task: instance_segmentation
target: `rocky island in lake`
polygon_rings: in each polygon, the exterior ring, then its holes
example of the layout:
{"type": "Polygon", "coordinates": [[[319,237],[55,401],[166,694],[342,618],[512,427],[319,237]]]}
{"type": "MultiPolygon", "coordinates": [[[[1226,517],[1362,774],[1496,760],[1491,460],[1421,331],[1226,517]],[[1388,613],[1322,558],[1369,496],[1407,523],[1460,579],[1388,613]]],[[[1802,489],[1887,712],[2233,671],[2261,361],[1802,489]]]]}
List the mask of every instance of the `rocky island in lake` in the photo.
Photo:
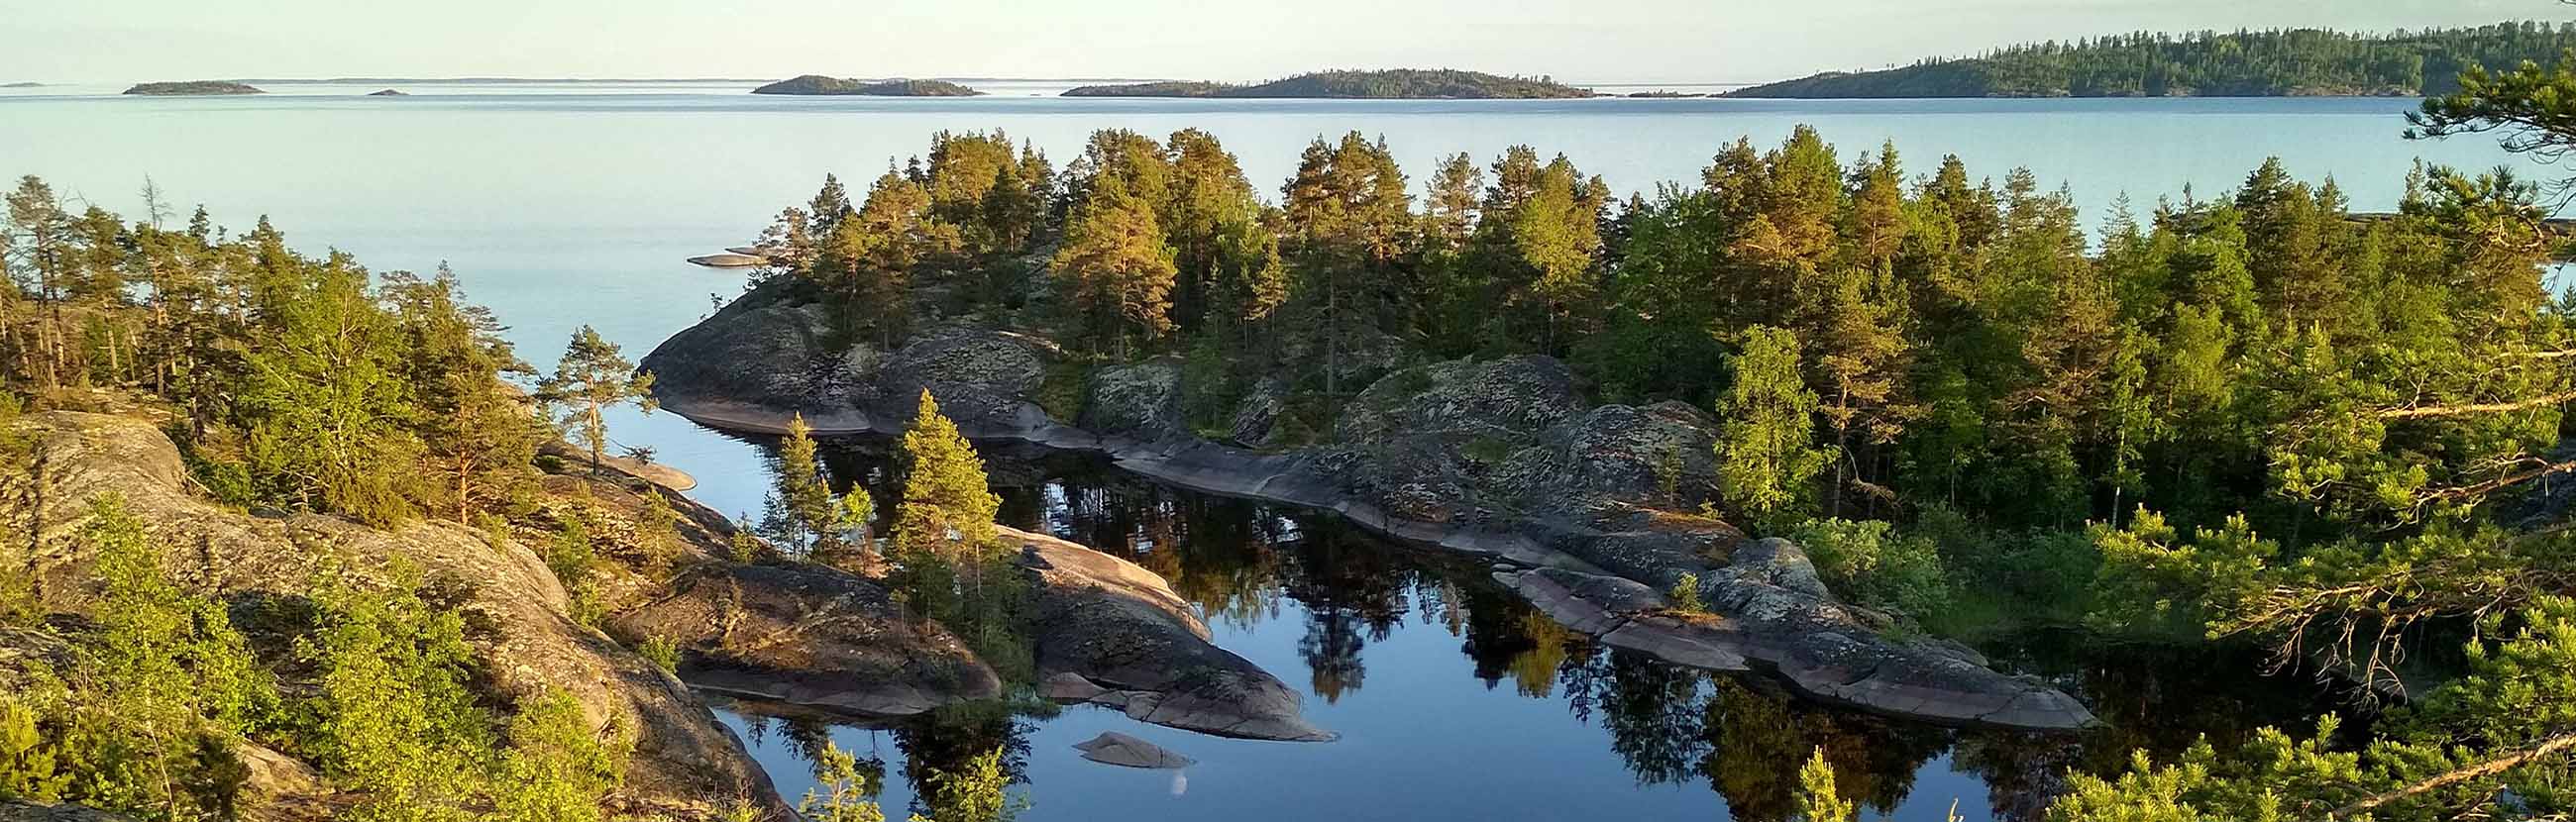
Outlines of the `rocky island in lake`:
{"type": "Polygon", "coordinates": [[[211,81],[200,81],[145,82],[133,85],[121,93],[128,95],[167,96],[233,95],[260,94],[264,91],[245,82],[211,81]]]}
{"type": "MultiPolygon", "coordinates": [[[[941,135],[922,184],[897,175],[880,180],[867,208],[926,196],[926,214],[957,213],[957,229],[925,228],[923,236],[960,239],[919,259],[970,262],[961,269],[889,269],[826,250],[866,229],[835,181],[815,200],[821,213],[842,215],[818,225],[799,210],[759,245],[775,273],[708,319],[673,336],[641,361],[664,408],[715,428],[774,434],[802,425],[821,436],[906,433],[916,398],[928,393],[965,436],[1105,455],[1121,468],[1183,488],[1338,512],[1367,530],[1493,562],[1496,580],[1564,622],[1611,645],[1714,671],[1770,671],[1808,695],[1903,717],[2000,728],[2073,729],[2094,722],[2087,708],[2053,687],[1996,673],[1963,646],[1886,633],[1894,617],[1835,597],[1794,543],[1749,540],[1741,529],[1697,508],[1718,484],[1720,420],[1686,402],[1604,403],[1561,358],[1540,354],[1445,359],[1388,335],[1354,331],[1340,340],[1275,326],[1281,371],[1220,377],[1178,355],[1117,359],[1119,324],[1087,307],[1072,280],[1104,241],[1084,228],[1123,192],[1118,164],[1166,156],[1166,148],[1136,134],[1102,132],[1082,163],[1094,201],[1077,206],[1061,240],[1035,231],[1033,199],[1011,190],[1046,166],[999,134],[941,135]],[[1310,394],[1336,383],[1352,392],[1327,404],[1310,394]]],[[[1246,286],[1201,280],[1186,298],[1214,308],[1246,286]]],[[[1212,140],[1184,131],[1170,155],[1208,158],[1212,140]]],[[[1354,135],[1340,143],[1341,163],[1358,163],[1380,151],[1354,135]]],[[[1231,176],[1230,162],[1151,173],[1231,176]]]]}
{"type": "Polygon", "coordinates": [[[1082,86],[1062,92],[1066,97],[1291,98],[1342,99],[1551,99],[1596,97],[1592,90],[1558,83],[1549,78],[1510,77],[1474,71],[1399,69],[1366,71],[1320,71],[1257,84],[1233,84],[1199,81],[1160,81],[1143,83],[1082,86]]]}
{"type": "Polygon", "coordinates": [[[872,80],[841,78],[808,74],[756,87],[751,93],[775,95],[930,97],[956,97],[979,96],[983,93],[954,82],[939,80],[912,80],[908,79],[872,80]]]}

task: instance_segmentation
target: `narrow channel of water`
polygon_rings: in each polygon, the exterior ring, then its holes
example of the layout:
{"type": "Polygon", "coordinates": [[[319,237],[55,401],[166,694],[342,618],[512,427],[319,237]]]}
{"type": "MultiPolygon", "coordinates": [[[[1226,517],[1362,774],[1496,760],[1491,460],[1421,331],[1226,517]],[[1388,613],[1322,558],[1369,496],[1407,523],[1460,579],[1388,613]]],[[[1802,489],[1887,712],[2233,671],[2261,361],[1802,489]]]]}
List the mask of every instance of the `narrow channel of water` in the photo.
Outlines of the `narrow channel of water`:
{"type": "MultiPolygon", "coordinates": [[[[825,736],[883,768],[881,800],[891,816],[940,810],[915,802],[931,776],[1000,746],[1031,820],[1130,818],[1333,819],[1785,819],[1799,764],[1821,747],[1870,818],[1939,819],[1955,802],[1962,819],[2033,819],[2069,769],[2115,770],[2135,746],[2171,754],[2200,736],[2269,723],[2304,724],[2319,694],[2302,679],[2259,677],[2259,660],[2102,649],[2040,640],[1988,648],[2006,668],[2050,677],[2091,703],[2111,726],[2078,736],[1965,731],[1905,722],[1799,700],[1763,677],[1710,675],[1599,647],[1538,614],[1486,579],[1484,565],[1448,554],[1385,542],[1323,515],[1171,489],[1119,472],[1095,458],[985,443],[1005,521],[1116,553],[1164,576],[1203,612],[1218,641],[1305,692],[1310,719],[1344,736],[1332,744],[1230,740],[1142,724],[1112,710],[1078,705],[1045,717],[981,708],[865,725],[760,716],[736,705],[721,712],[792,800],[813,785],[807,752],[825,736]],[[1198,760],[1186,771],[1139,771],[1083,761],[1070,746],[1109,729],[1138,736],[1198,760]]],[[[827,447],[825,465],[839,482],[865,484],[885,499],[891,472],[882,440],[827,447]]]]}

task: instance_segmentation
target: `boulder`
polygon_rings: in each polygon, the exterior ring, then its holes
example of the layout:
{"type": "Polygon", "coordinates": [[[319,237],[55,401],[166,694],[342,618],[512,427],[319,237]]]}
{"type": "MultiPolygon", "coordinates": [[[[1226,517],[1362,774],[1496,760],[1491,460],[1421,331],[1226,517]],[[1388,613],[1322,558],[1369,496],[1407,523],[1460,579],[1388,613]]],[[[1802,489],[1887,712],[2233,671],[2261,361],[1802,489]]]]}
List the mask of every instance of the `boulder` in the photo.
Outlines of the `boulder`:
{"type": "Polygon", "coordinates": [[[690,568],[667,585],[659,598],[614,616],[610,629],[637,644],[650,637],[671,641],[681,652],[679,676],[695,687],[725,694],[863,717],[905,716],[956,702],[996,697],[1002,688],[995,673],[938,624],[911,618],[874,582],[825,567],[809,565],[749,565],[709,561],[690,568]]]}
{"type": "Polygon", "coordinates": [[[1020,564],[1037,578],[1031,622],[1043,692],[1053,698],[1117,707],[1140,721],[1223,736],[1294,741],[1323,741],[1336,738],[1303,719],[1300,694],[1253,663],[1212,644],[1209,631],[1190,606],[1162,578],[1133,563],[1055,538],[999,527],[999,536],[1022,546],[1020,564]]]}
{"type": "Polygon", "coordinates": [[[1046,360],[1041,345],[1022,335],[972,329],[951,329],[916,336],[911,342],[886,355],[871,386],[854,392],[863,409],[878,418],[897,421],[897,431],[913,417],[921,390],[931,391],[944,413],[969,432],[1019,429],[1030,398],[1046,378],[1046,360]]]}
{"type": "Polygon", "coordinates": [[[1083,758],[1096,762],[1127,767],[1150,769],[1180,769],[1195,764],[1194,760],[1144,740],[1122,733],[1105,731],[1093,739],[1071,746],[1083,752],[1083,758]]]}
{"type": "Polygon", "coordinates": [[[1181,405],[1181,368],[1175,360],[1164,358],[1131,365],[1102,367],[1093,371],[1088,382],[1078,426],[1098,434],[1111,434],[1149,440],[1186,432],[1181,405]]]}
{"type": "Polygon", "coordinates": [[[625,776],[629,801],[710,812],[748,797],[766,808],[784,809],[765,774],[695,695],[640,657],[571,619],[566,593],[539,557],[524,544],[446,522],[419,521],[388,531],[328,516],[253,517],[195,498],[176,446],[150,421],[118,416],[49,411],[20,419],[18,432],[33,437],[40,469],[34,476],[0,478],[0,530],[33,535],[32,567],[47,611],[86,616],[99,600],[91,569],[94,557],[77,535],[91,517],[91,500],[116,493],[157,544],[187,546],[171,568],[180,585],[228,599],[303,598],[327,565],[339,568],[353,585],[393,585],[406,570],[425,579],[462,580],[460,607],[479,628],[469,638],[494,692],[515,698],[557,688],[574,696],[593,723],[619,722],[633,731],[636,747],[625,776]]]}
{"type": "Polygon", "coordinates": [[[1253,448],[1271,448],[1281,444],[1286,432],[1280,422],[1287,409],[1288,392],[1286,382],[1277,376],[1260,378],[1238,403],[1230,421],[1229,438],[1236,444],[1253,448]]]}

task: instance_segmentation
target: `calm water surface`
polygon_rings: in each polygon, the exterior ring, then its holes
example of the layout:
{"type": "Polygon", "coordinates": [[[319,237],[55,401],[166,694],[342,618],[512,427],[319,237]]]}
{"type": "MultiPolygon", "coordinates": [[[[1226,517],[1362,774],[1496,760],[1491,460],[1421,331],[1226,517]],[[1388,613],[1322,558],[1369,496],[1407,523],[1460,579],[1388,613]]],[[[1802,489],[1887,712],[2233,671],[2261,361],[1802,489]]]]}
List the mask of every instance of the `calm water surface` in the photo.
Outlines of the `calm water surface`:
{"type": "MultiPolygon", "coordinates": [[[[289,84],[252,98],[122,98],[106,85],[0,90],[0,174],[40,174],[65,194],[136,216],[146,174],[180,205],[205,204],[220,222],[244,227],[265,213],[302,249],[345,249],[381,271],[453,265],[473,298],[498,310],[527,359],[551,363],[571,329],[587,322],[637,357],[742,288],[742,274],[689,267],[680,259],[748,241],[782,205],[805,199],[826,170],[858,183],[923,148],[931,131],[1002,128],[1068,161],[1092,129],[1203,129],[1223,139],[1258,186],[1276,188],[1308,140],[1353,129],[1385,137],[1417,181],[1448,152],[1489,158],[1515,142],[1566,155],[1622,192],[1692,178],[1727,141],[1778,142],[1797,122],[1815,125],[1848,156],[1892,139],[1918,173],[1953,152],[1984,176],[2027,165],[2045,185],[2063,184],[2096,223],[2124,193],[2144,211],[2159,197],[2224,192],[2268,155],[2304,178],[2335,177],[2360,211],[2392,208],[2415,159],[2479,168],[2508,161],[2486,141],[2411,143],[2397,138],[2409,101],[2370,99],[1826,101],[1649,100],[1477,101],[1068,100],[1050,96],[1069,82],[985,83],[994,96],[968,99],[754,98],[745,83],[407,84],[408,98],[355,97],[386,85],[289,84]]],[[[1760,681],[1706,677],[1590,648],[1494,590],[1475,567],[1378,543],[1312,517],[1159,489],[1076,459],[1022,455],[996,459],[1014,520],[1127,555],[1161,572],[1209,612],[1218,642],[1307,690],[1311,718],[1345,737],[1325,745],[1231,741],[1136,724],[1113,712],[1079,706],[1052,718],[948,717],[881,729],[829,728],[728,714],[791,797],[808,785],[799,746],[825,735],[888,763],[887,807],[910,803],[910,782],[969,752],[1007,745],[1035,819],[1159,818],[1334,819],[1778,819],[1798,761],[1823,746],[1880,815],[1900,819],[2013,817],[2047,795],[2066,767],[2106,768],[2135,744],[2172,750],[2206,727],[2292,719],[2311,708],[2303,685],[2206,672],[2252,670],[2252,660],[2165,659],[2101,649],[1994,647],[2000,665],[2050,676],[2083,694],[2115,727],[2077,739],[1953,732],[1797,703],[1760,681]],[[1089,764],[1066,746],[1112,728],[1167,745],[1201,762],[1179,776],[1089,764]]],[[[700,477],[696,498],[727,512],[756,512],[767,479],[762,447],[661,415],[615,419],[614,435],[700,477]]],[[[836,476],[861,479],[875,463],[862,447],[838,455],[836,476]]]]}

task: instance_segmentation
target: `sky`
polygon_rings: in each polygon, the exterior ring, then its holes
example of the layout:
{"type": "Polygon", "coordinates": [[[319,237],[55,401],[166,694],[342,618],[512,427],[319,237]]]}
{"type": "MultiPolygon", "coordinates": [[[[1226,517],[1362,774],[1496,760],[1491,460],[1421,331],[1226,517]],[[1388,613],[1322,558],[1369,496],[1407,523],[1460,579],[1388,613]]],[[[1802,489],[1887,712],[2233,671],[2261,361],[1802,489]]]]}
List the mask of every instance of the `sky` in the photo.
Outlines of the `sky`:
{"type": "Polygon", "coordinates": [[[1185,0],[1089,0],[1041,3],[1000,0],[454,0],[402,3],[379,0],[94,0],[0,0],[0,81],[117,82],[203,78],[512,76],[609,78],[778,77],[809,73],[864,77],[1164,78],[1258,80],[1320,68],[1452,67],[1594,84],[1765,81],[1836,69],[1874,68],[2014,42],[2121,32],[2312,26],[2368,31],[2576,17],[2576,8],[2548,0],[1305,0],[1286,4],[1185,0]]]}

